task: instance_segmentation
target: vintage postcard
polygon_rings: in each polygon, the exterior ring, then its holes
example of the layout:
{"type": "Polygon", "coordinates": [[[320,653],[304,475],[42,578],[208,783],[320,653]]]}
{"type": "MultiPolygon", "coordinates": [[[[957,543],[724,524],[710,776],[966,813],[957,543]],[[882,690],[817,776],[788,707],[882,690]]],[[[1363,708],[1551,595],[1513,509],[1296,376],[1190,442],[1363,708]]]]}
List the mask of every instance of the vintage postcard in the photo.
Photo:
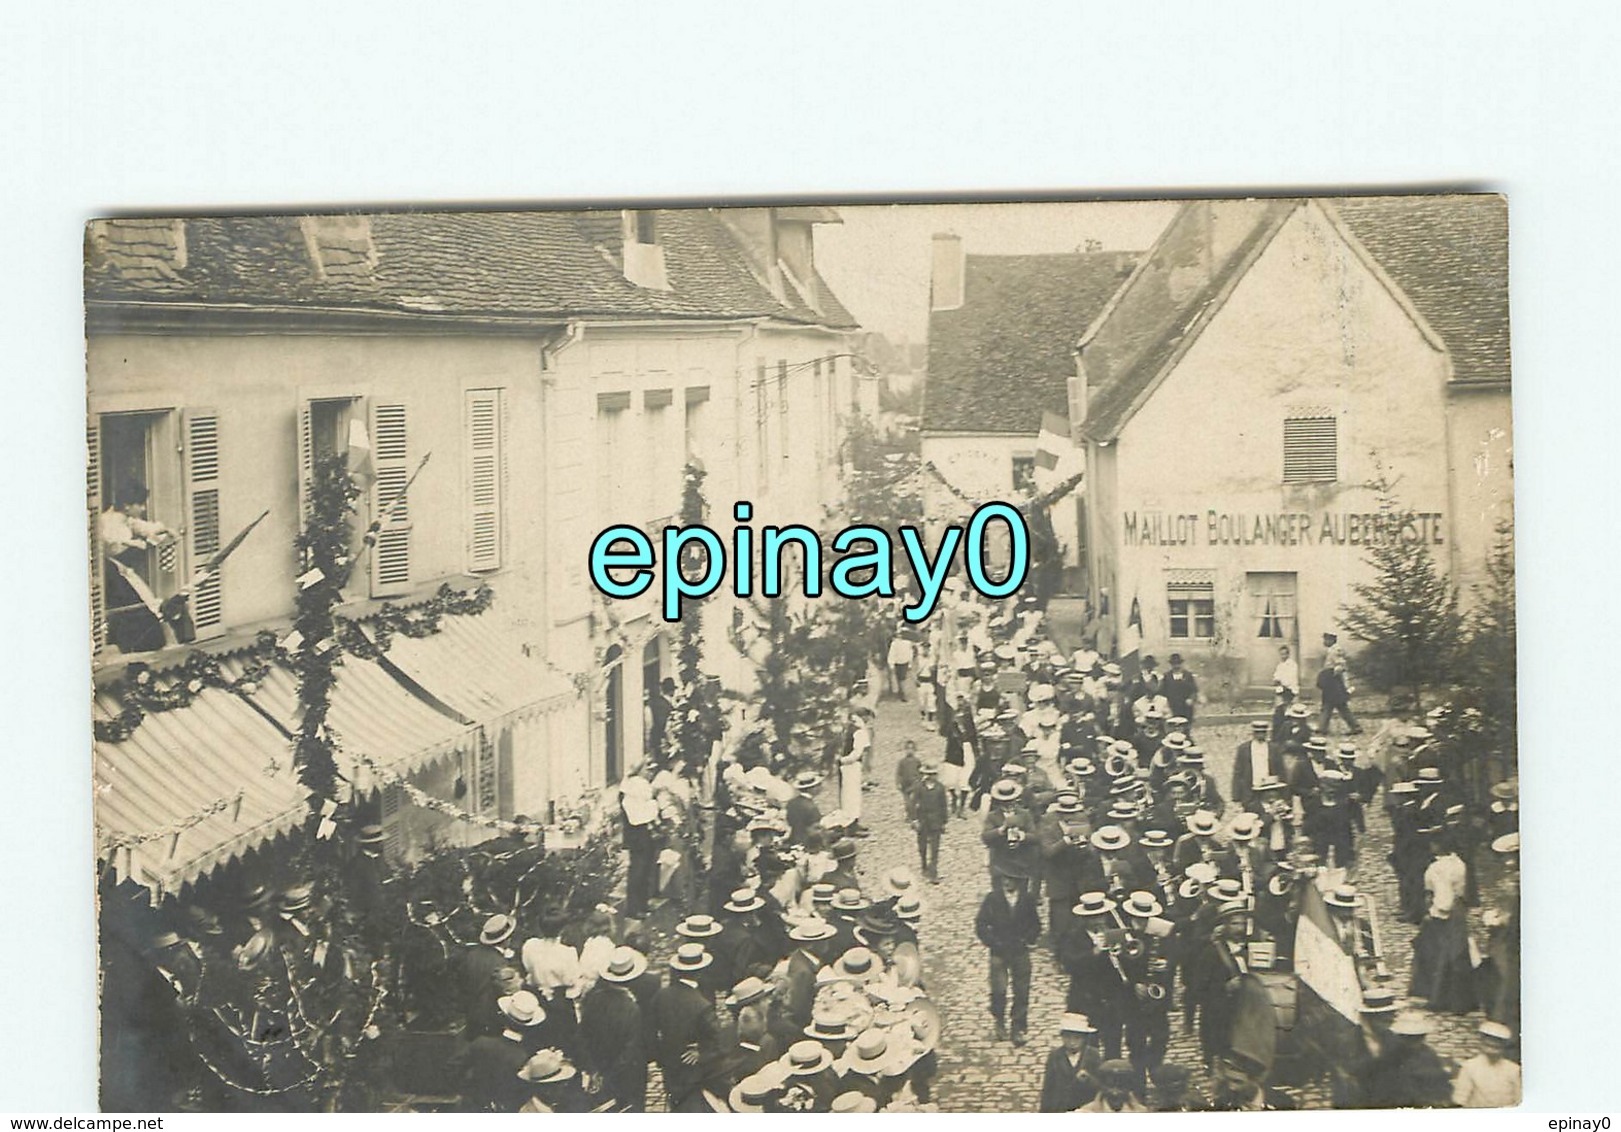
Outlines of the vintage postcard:
{"type": "Polygon", "coordinates": [[[103,1105],[107,1111],[1092,1112],[1516,1105],[1522,1096],[1508,202],[1467,194],[1087,202],[117,217],[86,227],[88,535],[103,1105]]]}

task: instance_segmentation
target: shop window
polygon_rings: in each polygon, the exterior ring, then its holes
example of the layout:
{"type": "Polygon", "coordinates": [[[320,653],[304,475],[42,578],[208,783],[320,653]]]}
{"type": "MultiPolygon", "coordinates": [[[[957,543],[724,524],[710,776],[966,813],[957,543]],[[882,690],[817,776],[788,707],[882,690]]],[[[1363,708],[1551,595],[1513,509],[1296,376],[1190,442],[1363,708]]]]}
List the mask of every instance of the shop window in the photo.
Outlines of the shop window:
{"type": "Polygon", "coordinates": [[[1287,484],[1325,483],[1337,481],[1337,418],[1326,414],[1301,414],[1288,417],[1284,423],[1284,457],[1283,482],[1287,484]]]}
{"type": "Polygon", "coordinates": [[[1172,585],[1168,590],[1169,610],[1169,636],[1174,639],[1190,639],[1209,640],[1215,637],[1215,614],[1213,585],[1209,584],[1172,585]]]}

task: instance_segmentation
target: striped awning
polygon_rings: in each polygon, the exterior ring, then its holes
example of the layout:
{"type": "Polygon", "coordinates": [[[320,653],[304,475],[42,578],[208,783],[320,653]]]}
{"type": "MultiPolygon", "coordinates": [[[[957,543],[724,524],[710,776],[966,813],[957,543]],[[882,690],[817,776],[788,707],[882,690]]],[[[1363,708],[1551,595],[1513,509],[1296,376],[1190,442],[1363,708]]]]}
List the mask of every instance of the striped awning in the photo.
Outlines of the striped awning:
{"type": "MultiPolygon", "coordinates": [[[[123,742],[94,742],[95,819],[98,837],[98,858],[116,869],[121,879],[131,879],[151,889],[156,897],[168,894],[298,826],[306,814],[305,791],[296,780],[290,740],[239,696],[207,687],[187,707],[150,713],[123,742]]],[[[92,712],[97,719],[113,719],[121,709],[111,697],[98,693],[92,712]]]]}
{"type": "Polygon", "coordinates": [[[579,694],[571,680],[545,663],[537,651],[527,646],[518,630],[489,613],[473,616],[446,616],[440,622],[440,632],[421,638],[393,635],[385,661],[465,720],[480,724],[514,722],[566,708],[578,700],[579,694]]]}
{"type": "MultiPolygon", "coordinates": [[[[454,720],[418,698],[376,662],[345,653],[336,674],[327,721],[342,745],[338,767],[351,781],[363,787],[367,777],[360,764],[361,755],[382,770],[409,774],[445,756],[478,749],[477,728],[454,720]]],[[[275,664],[253,697],[254,703],[291,732],[297,732],[301,715],[294,673],[275,664]]],[[[240,675],[227,664],[226,669],[233,677],[240,675]]]]}

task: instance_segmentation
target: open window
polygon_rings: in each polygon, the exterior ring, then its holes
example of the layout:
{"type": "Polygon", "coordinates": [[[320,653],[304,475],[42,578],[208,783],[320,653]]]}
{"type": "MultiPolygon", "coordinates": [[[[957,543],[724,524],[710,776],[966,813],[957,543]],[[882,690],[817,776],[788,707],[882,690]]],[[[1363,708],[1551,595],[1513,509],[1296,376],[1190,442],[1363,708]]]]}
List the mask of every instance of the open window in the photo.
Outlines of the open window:
{"type": "Polygon", "coordinates": [[[87,497],[94,516],[92,527],[92,578],[99,591],[91,598],[97,621],[97,644],[111,644],[124,653],[154,652],[167,644],[159,609],[181,586],[184,552],[181,540],[185,527],[180,467],[175,457],[177,445],[175,414],[172,410],[103,413],[93,417],[89,435],[91,462],[87,497]]]}
{"type": "Polygon", "coordinates": [[[301,397],[299,411],[299,511],[301,524],[308,521],[308,493],[317,459],[341,455],[360,479],[363,492],[354,521],[357,549],[363,532],[376,519],[381,521],[375,542],[368,550],[358,550],[357,570],[365,572],[370,597],[399,596],[409,592],[411,580],[411,507],[402,494],[411,472],[406,407],[402,404],[381,404],[361,395],[322,395],[301,397]]]}

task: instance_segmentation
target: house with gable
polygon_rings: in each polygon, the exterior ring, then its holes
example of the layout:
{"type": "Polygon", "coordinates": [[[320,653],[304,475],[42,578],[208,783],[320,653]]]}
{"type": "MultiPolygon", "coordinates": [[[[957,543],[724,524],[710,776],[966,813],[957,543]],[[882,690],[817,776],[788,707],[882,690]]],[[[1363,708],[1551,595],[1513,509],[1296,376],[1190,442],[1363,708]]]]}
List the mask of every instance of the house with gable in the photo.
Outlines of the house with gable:
{"type": "Polygon", "coordinates": [[[1308,673],[1321,661],[1320,638],[1368,576],[1367,549],[1386,539],[1423,540],[1454,578],[1465,585],[1483,569],[1497,523],[1511,514],[1506,202],[1495,195],[1441,197],[1187,202],[1079,342],[1071,384],[1072,426],[1087,455],[1089,597],[1110,603],[1118,625],[1140,611],[1144,651],[1185,653],[1213,694],[1269,684],[1280,645],[1290,645],[1308,673]]]}

